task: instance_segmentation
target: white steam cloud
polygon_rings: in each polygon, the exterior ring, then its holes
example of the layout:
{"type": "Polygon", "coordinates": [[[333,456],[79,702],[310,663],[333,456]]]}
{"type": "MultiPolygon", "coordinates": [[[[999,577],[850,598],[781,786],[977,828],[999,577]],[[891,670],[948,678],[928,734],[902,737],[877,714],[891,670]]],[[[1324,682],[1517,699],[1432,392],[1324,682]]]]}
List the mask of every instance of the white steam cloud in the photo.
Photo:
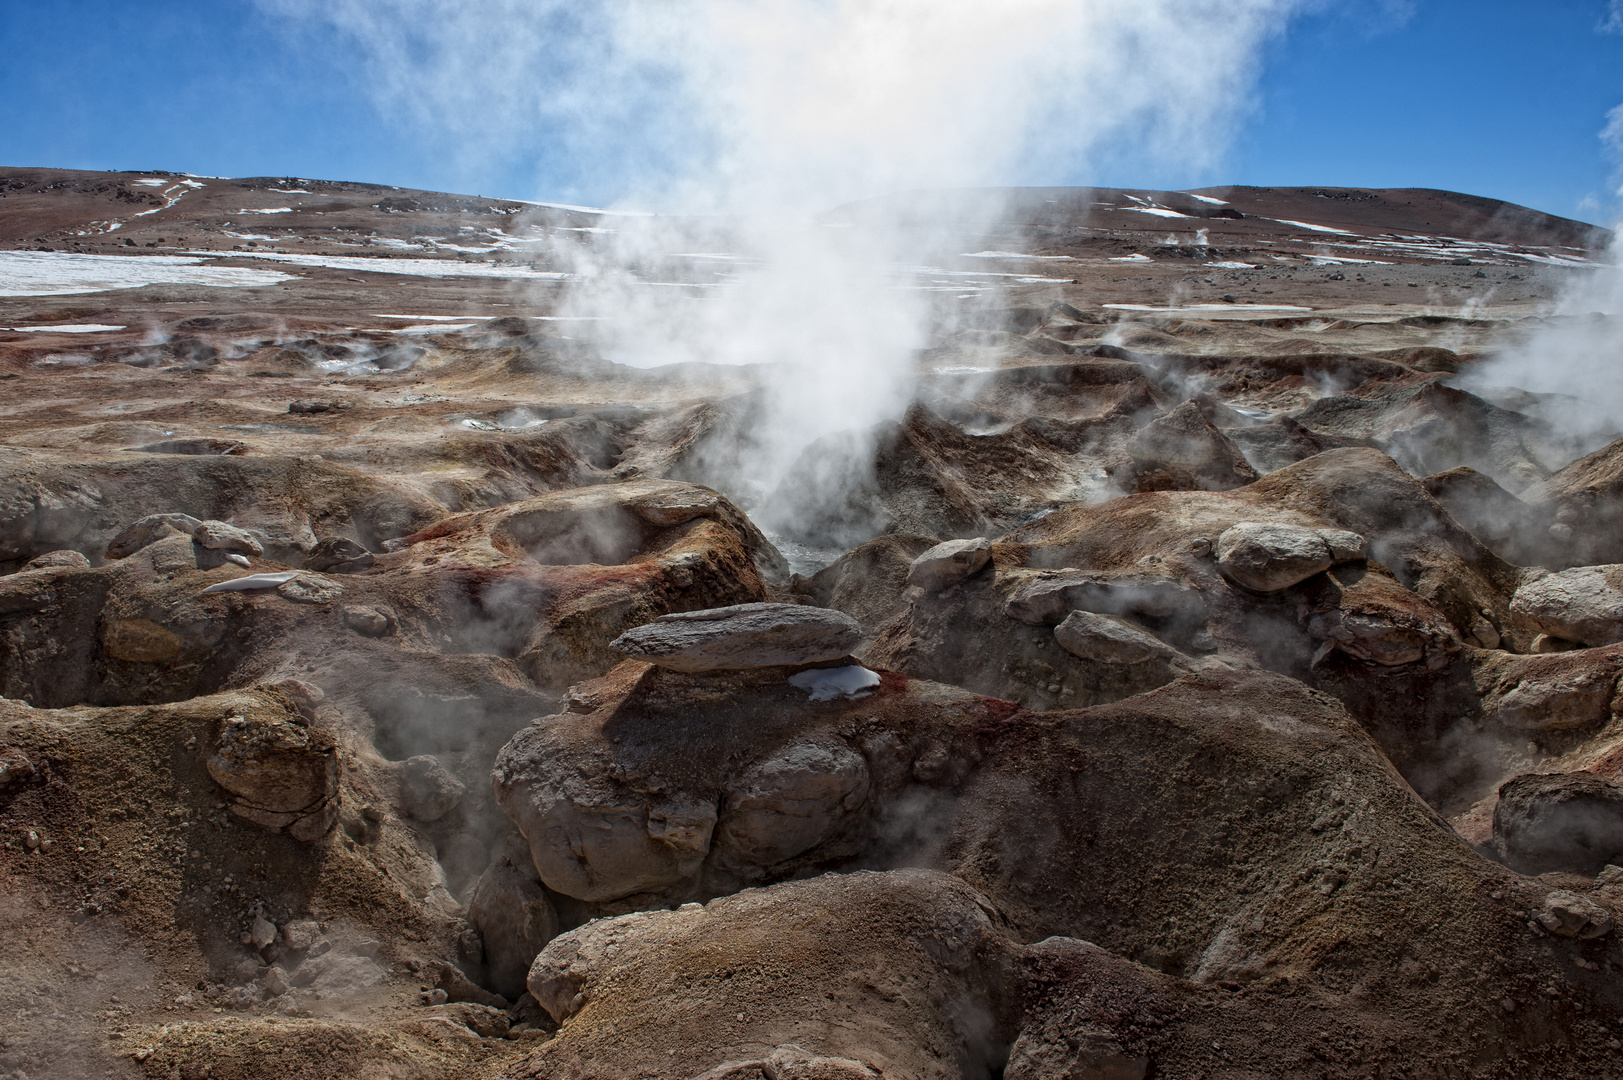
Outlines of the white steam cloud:
{"type": "MultiPolygon", "coordinates": [[[[1551,311],[1538,327],[1510,348],[1471,371],[1462,386],[1515,387],[1533,393],[1560,396],[1534,409],[1559,426],[1573,442],[1575,453],[1587,452],[1623,433],[1623,263],[1617,237],[1623,233],[1623,219],[1613,225],[1613,239],[1601,257],[1605,265],[1593,271],[1566,271],[1572,276],[1559,293],[1551,311]]],[[[1623,204],[1623,107],[1612,108],[1600,136],[1605,152],[1619,165],[1614,177],[1614,206],[1623,204]]],[[[1615,0],[1614,15],[1623,11],[1623,0],[1615,0]]],[[[1553,468],[1566,462],[1547,462],[1553,468]]]]}
{"type": "MultiPolygon", "coordinates": [[[[582,199],[611,192],[619,203],[681,217],[615,217],[592,244],[559,246],[581,277],[567,304],[572,313],[599,316],[600,347],[615,361],[644,367],[686,361],[764,365],[763,391],[752,403],[735,453],[707,481],[746,499],[775,490],[813,442],[898,417],[910,399],[916,351],[927,343],[940,303],[904,267],[946,253],[998,214],[991,198],[966,220],[961,199],[949,221],[919,191],[1060,182],[1113,169],[1176,166],[1192,177],[1215,166],[1249,98],[1261,46],[1284,26],[1299,0],[860,0],[483,0],[264,0],[266,8],[308,27],[324,26],[358,46],[381,111],[476,162],[549,145],[570,156],[564,191],[537,191],[538,197],[582,199]],[[701,290],[668,284],[696,254],[727,273],[701,290]],[[837,226],[813,215],[876,196],[892,209],[837,226]]],[[[834,464],[808,473],[803,459],[794,483],[836,487],[853,479],[834,464]]]]}

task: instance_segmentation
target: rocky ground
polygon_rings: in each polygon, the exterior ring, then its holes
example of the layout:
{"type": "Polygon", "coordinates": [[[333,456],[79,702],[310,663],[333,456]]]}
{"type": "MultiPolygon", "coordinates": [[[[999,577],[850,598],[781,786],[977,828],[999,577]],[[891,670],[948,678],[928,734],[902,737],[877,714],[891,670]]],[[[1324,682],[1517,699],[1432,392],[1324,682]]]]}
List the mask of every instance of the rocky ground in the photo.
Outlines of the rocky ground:
{"type": "MultiPolygon", "coordinates": [[[[1047,190],[875,200],[826,214],[831,231],[899,222],[921,249],[893,283],[930,293],[930,341],[913,356],[906,407],[871,429],[810,445],[770,491],[739,481],[770,365],[617,363],[572,306],[587,257],[627,222],[599,211],[318,181],[0,169],[0,965],[0,1077],[958,1078],[1595,1077],[1623,1074],[1623,446],[1603,407],[1475,379],[1493,358],[1567,322],[1550,308],[1608,239],[1591,227],[1451,192],[1328,189],[1047,190]]],[[[628,270],[629,288],[675,289],[699,303],[728,282],[726,225],[677,222],[695,241],[628,270]]]]}

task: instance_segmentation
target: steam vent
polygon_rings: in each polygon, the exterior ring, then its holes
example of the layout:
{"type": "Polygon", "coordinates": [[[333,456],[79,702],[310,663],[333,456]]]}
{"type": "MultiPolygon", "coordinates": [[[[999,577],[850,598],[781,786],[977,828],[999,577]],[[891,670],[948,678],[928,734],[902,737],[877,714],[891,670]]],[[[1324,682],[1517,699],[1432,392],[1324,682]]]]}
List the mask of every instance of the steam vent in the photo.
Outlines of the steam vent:
{"type": "Polygon", "coordinates": [[[803,226],[789,258],[742,218],[633,215],[335,181],[3,168],[0,184],[0,1078],[423,1080],[1261,1080],[1623,1077],[1623,434],[1597,397],[1530,382],[1550,358],[1616,357],[1617,320],[1554,303],[1600,263],[1609,233],[1572,220],[1450,191],[1219,187],[1187,192],[1072,188],[958,189],[837,204],[803,226]]]}

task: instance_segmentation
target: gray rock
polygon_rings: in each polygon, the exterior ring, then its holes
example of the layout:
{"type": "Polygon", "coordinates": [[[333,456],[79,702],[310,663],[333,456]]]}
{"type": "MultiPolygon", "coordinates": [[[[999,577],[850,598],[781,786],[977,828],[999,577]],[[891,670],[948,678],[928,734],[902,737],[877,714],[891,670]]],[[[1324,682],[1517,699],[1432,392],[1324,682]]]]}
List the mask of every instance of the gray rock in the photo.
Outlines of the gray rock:
{"type": "Polygon", "coordinates": [[[457,967],[447,962],[441,961],[434,966],[434,983],[436,988],[445,992],[450,1002],[468,1002],[504,1010],[510,1004],[504,997],[486,990],[474,983],[457,967]]]}
{"type": "Polygon", "coordinates": [[[275,586],[278,594],[288,600],[299,603],[324,604],[335,602],[342,597],[343,588],[338,582],[310,573],[301,573],[275,586]]]}
{"type": "Polygon", "coordinates": [[[557,726],[544,723],[523,729],[498,753],[492,774],[492,789],[500,806],[526,839],[538,878],[552,891],[590,902],[615,900],[632,894],[684,887],[696,881],[710,848],[718,813],[716,792],[695,795],[679,790],[630,790],[617,782],[596,757],[576,758],[557,726]]]}
{"type": "Polygon", "coordinates": [[[254,556],[263,555],[263,547],[258,540],[244,530],[220,521],[208,520],[200,522],[192,532],[192,536],[199,546],[209,550],[238,552],[254,556]]]}
{"type": "Polygon", "coordinates": [[[793,744],[748,767],[727,790],[715,838],[717,866],[753,877],[824,842],[866,801],[871,786],[865,757],[840,741],[820,740],[793,744]]]}
{"type": "Polygon", "coordinates": [[[511,999],[518,999],[525,991],[525,978],[534,959],[559,930],[557,915],[545,892],[527,868],[516,867],[509,859],[501,858],[488,867],[476,885],[468,906],[468,919],[478,930],[483,942],[491,985],[495,991],[511,999]]]}
{"type": "Polygon", "coordinates": [[[505,1038],[509,1031],[511,1022],[506,1012],[490,1006],[468,1002],[447,1002],[434,1007],[434,1014],[464,1026],[483,1038],[505,1038]]]}
{"type": "Polygon", "coordinates": [[[1547,635],[1596,647],[1623,641],[1623,565],[1601,565],[1574,568],[1541,576],[1522,585],[1515,592],[1510,603],[1510,612],[1530,619],[1547,635]]]}
{"type": "Polygon", "coordinates": [[[949,540],[929,548],[913,560],[908,569],[907,582],[934,593],[965,580],[983,568],[991,559],[991,542],[984,538],[949,540]]]}
{"type": "Polygon", "coordinates": [[[1363,560],[1369,557],[1369,547],[1367,539],[1360,534],[1351,531],[1331,529],[1321,529],[1317,532],[1329,547],[1333,558],[1337,563],[1363,560]]]}
{"type": "Polygon", "coordinates": [[[29,561],[22,567],[23,571],[41,569],[89,569],[91,565],[89,559],[80,552],[68,548],[43,554],[29,561]]]}
{"type": "Polygon", "coordinates": [[[257,950],[262,950],[272,944],[276,939],[278,931],[274,924],[264,918],[262,914],[256,911],[249,930],[250,944],[257,950]]]}
{"type": "Polygon", "coordinates": [[[385,610],[375,606],[363,605],[345,606],[343,617],[344,624],[350,629],[364,636],[378,638],[386,636],[393,631],[395,624],[391,614],[385,610]]]}
{"type": "Polygon", "coordinates": [[[352,573],[371,568],[376,558],[360,544],[346,537],[329,537],[319,541],[303,560],[303,568],[317,572],[352,573]]]}
{"type": "Polygon", "coordinates": [[[465,793],[465,786],[434,757],[427,755],[418,755],[405,760],[399,767],[399,802],[401,810],[406,816],[425,823],[435,821],[449,813],[460,801],[465,793]]]}
{"type": "Polygon", "coordinates": [[[1555,890],[1548,894],[1539,908],[1532,912],[1533,921],[1555,936],[1588,940],[1605,936],[1611,932],[1614,924],[1609,910],[1598,902],[1576,893],[1564,890],[1555,890]]]}
{"type": "MultiPolygon", "coordinates": [[[[1275,592],[1297,584],[1331,567],[1337,560],[1329,543],[1319,531],[1302,526],[1278,523],[1240,522],[1224,531],[1218,539],[1215,550],[1219,571],[1231,581],[1259,592],[1275,592]]],[[[1354,534],[1339,533],[1338,544],[1343,550],[1350,550],[1346,537],[1354,534]]]]}
{"type": "Polygon", "coordinates": [[[198,519],[182,514],[156,514],[142,518],[124,529],[109,542],[105,556],[110,559],[123,559],[167,536],[180,535],[195,536],[196,531],[202,524],[198,519]]]}
{"type": "Polygon", "coordinates": [[[1174,658],[1176,651],[1148,633],[1115,616],[1082,611],[1074,611],[1054,629],[1054,636],[1059,645],[1068,652],[1080,658],[1110,664],[1134,664],[1174,658]]]}
{"type": "Polygon", "coordinates": [[[757,603],[668,615],[627,632],[610,644],[625,655],[678,671],[694,672],[808,664],[845,657],[861,638],[861,626],[847,614],[832,610],[792,604],[757,603]]]}
{"type": "Polygon", "coordinates": [[[1559,870],[1594,875],[1610,863],[1623,859],[1623,787],[1595,774],[1581,771],[1569,773],[1519,775],[1501,786],[1493,815],[1493,841],[1505,863],[1519,872],[1532,875],[1559,870]]]}

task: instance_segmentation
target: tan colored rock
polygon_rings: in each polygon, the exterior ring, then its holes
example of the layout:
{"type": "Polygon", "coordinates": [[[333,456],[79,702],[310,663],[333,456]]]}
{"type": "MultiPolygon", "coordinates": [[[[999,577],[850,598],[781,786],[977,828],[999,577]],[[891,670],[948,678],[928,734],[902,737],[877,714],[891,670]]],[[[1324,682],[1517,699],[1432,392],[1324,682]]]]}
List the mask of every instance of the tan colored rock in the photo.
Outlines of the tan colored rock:
{"type": "Polygon", "coordinates": [[[306,842],[317,840],[328,832],[337,819],[339,774],[338,751],[330,735],[322,730],[288,718],[274,719],[231,715],[220,721],[215,750],[206,763],[208,774],[232,796],[228,804],[232,813],[272,831],[283,831],[306,842]]]}
{"type": "Polygon", "coordinates": [[[174,658],[180,651],[182,642],[180,638],[163,626],[146,619],[120,619],[107,623],[103,631],[103,644],[109,656],[119,660],[135,662],[160,662],[174,658]]]}
{"type": "Polygon", "coordinates": [[[91,565],[89,559],[80,552],[70,549],[66,549],[46,553],[27,562],[23,567],[23,571],[39,569],[89,569],[91,565]]]}

